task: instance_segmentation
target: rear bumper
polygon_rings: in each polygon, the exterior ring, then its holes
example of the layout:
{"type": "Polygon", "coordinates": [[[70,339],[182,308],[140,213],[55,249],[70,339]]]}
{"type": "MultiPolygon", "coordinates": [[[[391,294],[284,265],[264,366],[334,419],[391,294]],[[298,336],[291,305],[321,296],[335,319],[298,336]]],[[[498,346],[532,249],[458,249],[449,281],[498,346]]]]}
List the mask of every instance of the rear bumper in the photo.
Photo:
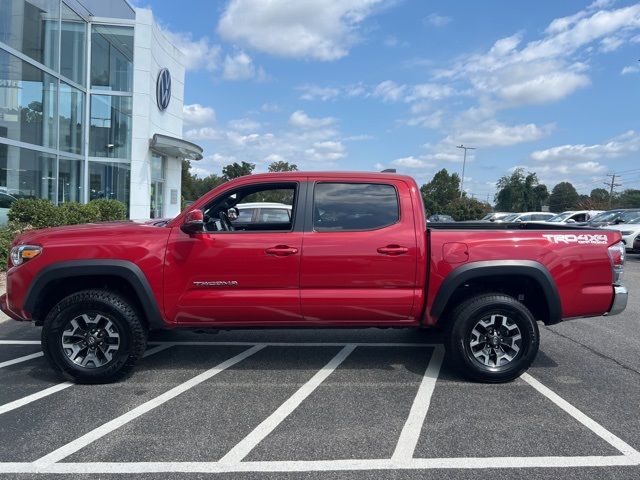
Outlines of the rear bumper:
{"type": "Polygon", "coordinates": [[[7,294],[3,294],[0,298],[0,310],[8,316],[14,320],[21,321],[27,321],[27,319],[21,317],[14,312],[9,308],[7,297],[7,294]]]}
{"type": "Polygon", "coordinates": [[[627,288],[621,285],[614,285],[614,298],[610,309],[607,314],[608,316],[617,315],[621,313],[626,309],[628,298],[628,292],[627,288]]]}

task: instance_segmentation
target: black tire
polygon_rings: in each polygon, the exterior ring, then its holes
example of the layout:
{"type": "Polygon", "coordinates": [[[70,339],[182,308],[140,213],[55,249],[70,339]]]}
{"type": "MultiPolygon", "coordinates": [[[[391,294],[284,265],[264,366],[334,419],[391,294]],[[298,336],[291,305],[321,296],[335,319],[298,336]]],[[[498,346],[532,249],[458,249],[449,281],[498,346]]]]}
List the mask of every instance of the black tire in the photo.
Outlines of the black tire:
{"type": "Polygon", "coordinates": [[[448,325],[447,348],[454,365],[464,376],[472,380],[489,383],[501,383],[510,381],[518,377],[527,370],[537,355],[539,344],[539,330],[535,319],[526,306],[511,296],[500,294],[481,294],[465,301],[453,311],[448,325]],[[521,339],[516,353],[508,347],[499,346],[500,355],[508,352],[512,357],[511,361],[504,357],[496,360],[495,349],[492,355],[484,354],[491,351],[490,336],[482,336],[486,350],[481,351],[480,346],[472,346],[473,341],[480,337],[473,331],[480,321],[488,323],[494,321],[499,325],[505,324],[504,332],[510,333],[505,329],[510,328],[514,330],[513,325],[517,326],[521,339]],[[474,350],[476,355],[483,356],[482,361],[474,355],[474,350]]]}
{"type": "MultiPolygon", "coordinates": [[[[51,366],[65,377],[78,383],[109,383],[124,377],[131,371],[146,349],[147,331],[138,313],[126,299],[115,293],[101,289],[92,289],[74,293],[61,300],[47,315],[44,321],[41,337],[43,351],[51,366]],[[96,365],[98,359],[91,365],[81,366],[70,358],[63,347],[63,333],[67,339],[72,321],[84,316],[96,318],[100,315],[100,322],[104,322],[103,317],[110,323],[109,330],[113,336],[117,335],[117,350],[110,352],[110,359],[101,354],[102,365],[96,365]]],[[[83,358],[76,355],[76,359],[83,358]]]]}

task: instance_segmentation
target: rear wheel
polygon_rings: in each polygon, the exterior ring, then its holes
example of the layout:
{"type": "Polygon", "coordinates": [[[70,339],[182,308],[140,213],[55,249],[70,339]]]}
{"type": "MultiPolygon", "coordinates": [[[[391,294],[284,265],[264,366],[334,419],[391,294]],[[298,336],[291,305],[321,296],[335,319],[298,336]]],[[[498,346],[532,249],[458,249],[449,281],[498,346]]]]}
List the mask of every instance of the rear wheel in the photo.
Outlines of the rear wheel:
{"type": "Polygon", "coordinates": [[[463,375],[474,380],[492,383],[506,382],[518,377],[530,366],[537,354],[539,342],[539,331],[534,317],[524,304],[509,296],[498,294],[482,294],[466,301],[454,310],[449,327],[448,349],[455,365],[463,375]]]}
{"type": "Polygon", "coordinates": [[[122,296],[106,290],[85,290],[71,295],[63,299],[50,311],[45,320],[42,332],[42,348],[52,367],[68,378],[79,383],[103,383],[116,380],[129,373],[146,349],[146,330],[134,308],[122,296]]]}

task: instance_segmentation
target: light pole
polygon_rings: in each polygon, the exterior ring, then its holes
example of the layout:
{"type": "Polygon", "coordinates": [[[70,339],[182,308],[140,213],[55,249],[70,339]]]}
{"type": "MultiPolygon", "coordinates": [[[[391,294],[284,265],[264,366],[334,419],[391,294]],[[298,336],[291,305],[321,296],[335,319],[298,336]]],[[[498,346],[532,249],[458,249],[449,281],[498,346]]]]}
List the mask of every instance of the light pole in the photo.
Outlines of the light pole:
{"type": "Polygon", "coordinates": [[[460,198],[462,198],[463,194],[464,177],[465,173],[466,162],[467,150],[474,150],[477,148],[473,147],[467,147],[462,144],[460,145],[455,148],[464,149],[464,154],[463,165],[461,183],[460,189],[461,191],[460,198]]]}

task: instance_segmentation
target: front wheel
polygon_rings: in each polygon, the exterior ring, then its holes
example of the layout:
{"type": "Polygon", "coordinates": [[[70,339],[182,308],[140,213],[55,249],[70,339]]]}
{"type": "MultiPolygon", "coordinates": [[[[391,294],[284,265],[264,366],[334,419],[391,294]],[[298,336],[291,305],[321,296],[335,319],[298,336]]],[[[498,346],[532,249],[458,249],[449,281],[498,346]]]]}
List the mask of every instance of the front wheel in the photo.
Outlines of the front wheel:
{"type": "Polygon", "coordinates": [[[519,376],[527,370],[537,355],[539,343],[539,331],[535,319],[526,306],[512,297],[500,294],[483,294],[469,299],[456,308],[452,315],[448,338],[448,350],[455,365],[462,374],[471,379],[491,383],[499,383],[511,381],[519,376]]]}
{"type": "Polygon", "coordinates": [[[49,313],[44,322],[41,339],[43,351],[51,366],[68,378],[79,383],[104,383],[113,381],[126,375],[145,352],[147,332],[136,311],[125,298],[107,290],[97,289],[81,291],[70,295],[59,302],[49,313]]]}

